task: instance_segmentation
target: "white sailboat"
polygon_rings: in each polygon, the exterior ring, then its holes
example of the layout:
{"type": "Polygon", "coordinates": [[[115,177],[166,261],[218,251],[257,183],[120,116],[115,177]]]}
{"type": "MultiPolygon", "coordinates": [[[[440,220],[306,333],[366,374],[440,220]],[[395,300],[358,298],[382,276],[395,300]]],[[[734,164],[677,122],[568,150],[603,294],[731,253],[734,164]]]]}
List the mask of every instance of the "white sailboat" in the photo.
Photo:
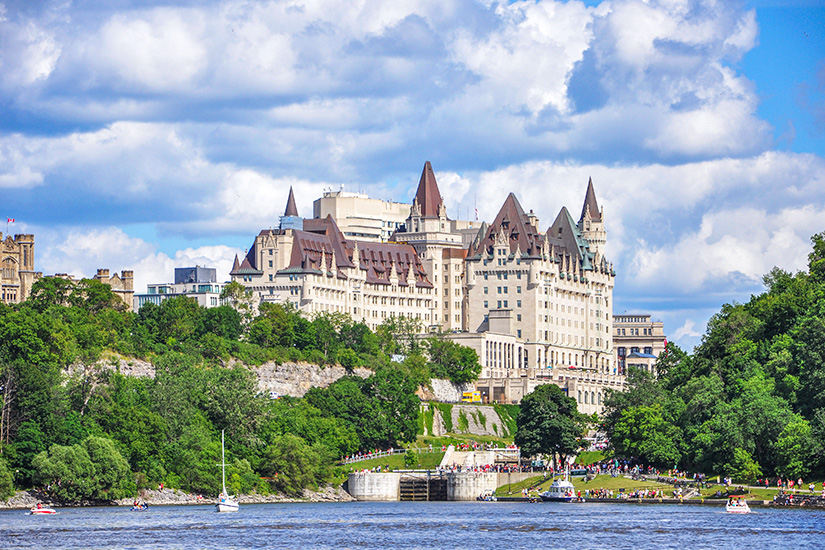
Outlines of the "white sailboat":
{"type": "Polygon", "coordinates": [[[235,512],[239,511],[239,504],[236,498],[229,495],[226,488],[225,479],[225,455],[224,432],[222,429],[222,492],[219,496],[219,500],[216,504],[216,512],[235,512]]]}

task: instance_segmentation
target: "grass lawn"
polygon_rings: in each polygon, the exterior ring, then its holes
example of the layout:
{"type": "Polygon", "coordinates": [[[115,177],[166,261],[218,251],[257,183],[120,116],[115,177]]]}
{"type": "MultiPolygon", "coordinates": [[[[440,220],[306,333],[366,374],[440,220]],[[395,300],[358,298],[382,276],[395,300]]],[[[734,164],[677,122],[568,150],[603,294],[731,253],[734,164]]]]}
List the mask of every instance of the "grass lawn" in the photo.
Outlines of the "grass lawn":
{"type": "Polygon", "coordinates": [[[469,444],[473,443],[486,444],[492,444],[497,447],[504,447],[512,443],[512,438],[508,439],[494,436],[487,436],[471,434],[457,434],[452,433],[439,437],[418,435],[416,441],[416,445],[425,448],[432,444],[434,449],[440,449],[442,445],[459,445],[465,443],[469,444]]]}
{"type": "MultiPolygon", "coordinates": [[[[540,475],[532,477],[520,482],[515,482],[498,487],[495,493],[496,497],[517,496],[521,496],[521,491],[525,488],[531,488],[541,483],[544,478],[540,475]]],[[[535,494],[535,490],[534,492],[530,494],[535,494]]]]}
{"type": "MultiPolygon", "coordinates": [[[[340,472],[347,473],[351,470],[356,470],[371,469],[378,466],[385,467],[389,465],[389,471],[405,469],[410,469],[405,465],[403,453],[390,456],[366,460],[336,467],[340,472]]],[[[434,469],[438,467],[444,455],[440,450],[437,452],[422,452],[418,454],[419,464],[412,466],[412,469],[434,469]]]]}
{"type": "Polygon", "coordinates": [[[586,465],[601,461],[606,458],[606,453],[602,451],[584,451],[579,454],[576,458],[576,463],[586,465]]]}
{"type": "MultiPolygon", "coordinates": [[[[642,488],[660,490],[667,492],[673,490],[671,485],[657,483],[653,481],[638,481],[623,477],[614,478],[608,475],[600,475],[590,482],[583,481],[584,476],[573,476],[569,478],[576,489],[583,492],[587,489],[611,489],[616,493],[623,489],[627,492],[642,488]]],[[[541,474],[518,483],[500,486],[496,491],[496,496],[505,496],[520,495],[522,489],[538,486],[538,490],[530,494],[535,494],[548,490],[552,482],[552,478],[548,475],[546,479],[541,474]]]]}
{"type": "MultiPolygon", "coordinates": [[[[749,492],[740,495],[736,485],[731,485],[731,491],[738,494],[735,496],[741,496],[749,500],[772,500],[778,491],[775,487],[767,489],[762,488],[758,489],[748,488],[744,489],[749,492]]],[[[706,489],[702,489],[701,493],[704,498],[715,498],[715,494],[719,491],[725,495],[725,485],[712,485],[706,489]]]]}

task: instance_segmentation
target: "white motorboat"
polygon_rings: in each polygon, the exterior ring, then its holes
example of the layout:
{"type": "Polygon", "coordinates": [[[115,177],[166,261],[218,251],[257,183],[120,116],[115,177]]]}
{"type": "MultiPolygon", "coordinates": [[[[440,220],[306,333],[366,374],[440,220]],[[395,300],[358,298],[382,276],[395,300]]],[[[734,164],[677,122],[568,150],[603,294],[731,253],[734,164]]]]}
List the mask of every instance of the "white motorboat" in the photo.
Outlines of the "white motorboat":
{"type": "Polygon", "coordinates": [[[726,505],[726,512],[731,513],[750,513],[750,509],[749,506],[745,500],[735,499],[729,499],[726,505]]]}
{"type": "Polygon", "coordinates": [[[568,480],[567,468],[565,468],[565,474],[563,479],[555,479],[547,491],[541,493],[540,496],[543,501],[556,502],[569,502],[576,499],[576,494],[574,485],[568,480]]]}
{"type": "Polygon", "coordinates": [[[29,514],[32,515],[42,515],[57,514],[56,510],[47,506],[43,506],[43,505],[39,503],[31,508],[29,514]]]}
{"type": "Polygon", "coordinates": [[[239,504],[236,497],[230,496],[227,491],[225,484],[225,456],[224,431],[222,431],[222,491],[216,504],[216,512],[235,512],[239,511],[239,504]]]}

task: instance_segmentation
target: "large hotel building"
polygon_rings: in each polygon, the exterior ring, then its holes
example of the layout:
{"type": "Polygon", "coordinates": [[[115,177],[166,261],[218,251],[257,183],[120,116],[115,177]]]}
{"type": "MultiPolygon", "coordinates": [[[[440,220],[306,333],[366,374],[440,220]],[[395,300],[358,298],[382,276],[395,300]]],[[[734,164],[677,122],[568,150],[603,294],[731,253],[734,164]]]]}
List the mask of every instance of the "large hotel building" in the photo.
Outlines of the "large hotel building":
{"type": "Polygon", "coordinates": [[[492,223],[449,220],[430,162],[426,162],[407,218],[401,224],[397,218],[405,209],[356,194],[328,193],[314,205],[315,219],[300,219],[292,190],[278,228],[260,231],[243,259],[237,257],[230,275],[264,301],[289,302],[302,312],[343,312],[375,329],[391,315],[420,318],[423,331],[442,330],[450,338],[477,351],[483,371],[476,385],[486,402],[517,402],[539,384],[556,383],[578,402],[579,410],[587,414],[601,411],[606,388],[622,389],[625,378],[614,349],[613,291],[615,271],[605,256],[606,235],[603,213],[598,204],[592,181],[588,182],[579,218],[576,222],[565,207],[544,231],[532,210],[526,213],[514,194],[508,196],[492,223]],[[340,228],[337,219],[345,219],[346,233],[340,228]],[[391,214],[382,219],[383,209],[391,214]]]}

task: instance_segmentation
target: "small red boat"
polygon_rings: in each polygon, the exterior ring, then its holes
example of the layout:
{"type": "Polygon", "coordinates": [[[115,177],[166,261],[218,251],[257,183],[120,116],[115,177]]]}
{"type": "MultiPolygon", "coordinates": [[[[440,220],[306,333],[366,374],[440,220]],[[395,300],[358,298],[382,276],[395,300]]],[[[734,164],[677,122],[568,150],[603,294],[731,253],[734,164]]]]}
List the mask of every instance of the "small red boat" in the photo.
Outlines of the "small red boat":
{"type": "Polygon", "coordinates": [[[30,509],[30,515],[38,515],[57,514],[56,510],[52,509],[39,503],[30,509]]]}

